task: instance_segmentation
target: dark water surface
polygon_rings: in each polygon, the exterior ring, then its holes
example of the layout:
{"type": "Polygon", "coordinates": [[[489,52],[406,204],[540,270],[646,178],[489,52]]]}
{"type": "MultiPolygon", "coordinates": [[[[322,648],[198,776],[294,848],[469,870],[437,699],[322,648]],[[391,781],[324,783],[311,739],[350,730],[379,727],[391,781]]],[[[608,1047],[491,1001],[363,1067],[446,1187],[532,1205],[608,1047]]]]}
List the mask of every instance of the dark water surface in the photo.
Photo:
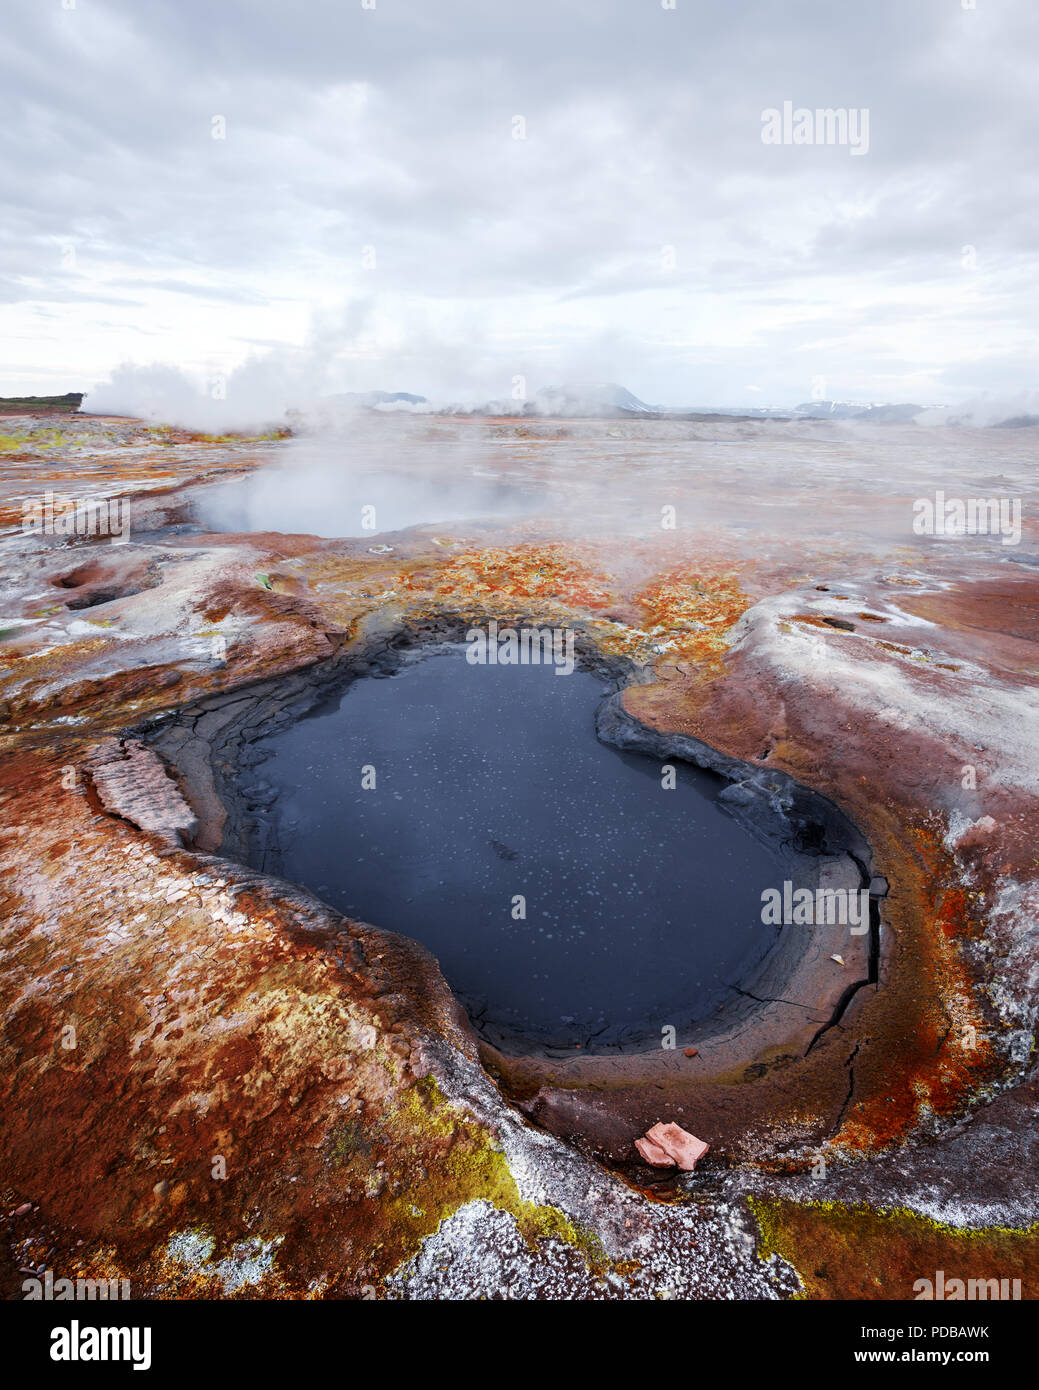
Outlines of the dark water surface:
{"type": "Polygon", "coordinates": [[[344,914],[408,935],[433,951],[449,983],[491,1037],[500,1029],[543,1041],[632,1043],[637,1035],[659,1039],[662,1025],[681,1027],[710,1012],[731,984],[772,945],[776,930],[761,923],[761,890],[783,881],[777,858],[725,812],[714,799],[724,783],[710,774],[677,762],[677,788],[664,791],[658,761],[603,746],[595,737],[594,714],[607,686],[587,671],[558,676],[551,666],[471,666],[457,646],[410,659],[395,676],[358,679],[308,716],[258,745],[271,753],[258,772],[274,791],[279,862],[262,864],[307,887],[344,914]],[[526,920],[512,916],[515,896],[526,897],[526,920]],[[365,768],[375,768],[375,790],[361,788],[365,768]]]}

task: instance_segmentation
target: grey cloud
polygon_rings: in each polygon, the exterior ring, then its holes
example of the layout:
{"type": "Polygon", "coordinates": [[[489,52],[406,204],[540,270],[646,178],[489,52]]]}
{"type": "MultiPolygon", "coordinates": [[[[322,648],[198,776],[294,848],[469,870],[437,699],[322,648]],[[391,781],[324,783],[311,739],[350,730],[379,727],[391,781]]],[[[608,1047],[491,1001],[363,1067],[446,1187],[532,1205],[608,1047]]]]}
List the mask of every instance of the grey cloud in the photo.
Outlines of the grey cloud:
{"type": "MultiPolygon", "coordinates": [[[[289,6],[282,0],[90,0],[74,9],[9,0],[3,78],[9,116],[0,135],[0,175],[10,220],[0,250],[4,302],[126,304],[156,292],[263,314],[291,295],[287,283],[318,305],[364,300],[366,320],[322,339],[329,353],[357,345],[381,315],[395,324],[396,344],[382,362],[415,373],[392,384],[426,393],[450,371],[459,390],[502,378],[516,362],[564,364],[609,337],[616,375],[645,397],[740,402],[749,377],[797,393],[802,328],[760,326],[741,360],[714,319],[690,330],[687,347],[664,353],[652,316],[680,309],[695,326],[706,295],[775,310],[843,286],[875,291],[873,307],[832,305],[839,371],[858,381],[890,380],[891,364],[855,345],[855,328],[916,323],[920,312],[910,289],[948,277],[957,338],[969,340],[970,312],[995,341],[1034,333],[1036,288],[1028,283],[1039,183],[1029,166],[1039,127],[1034,97],[1039,15],[1029,0],[1007,0],[965,13],[954,0],[884,0],[836,7],[831,0],[680,0],[671,12],[648,0],[528,0],[517,6],[474,0],[378,0],[375,11],[334,0],[289,6]],[[870,154],[852,159],[846,149],[763,145],[760,111],[788,99],[801,106],[869,108],[870,154]],[[984,274],[972,309],[956,308],[960,248],[975,245],[984,274]],[[62,278],[57,247],[70,240],[90,289],[62,278]],[[676,267],[663,279],[654,266],[663,245],[675,247],[676,267]],[[210,139],[213,116],[227,118],[227,140],[210,139]],[[511,139],[515,115],[527,120],[526,140],[511,139]],[[378,267],[365,272],[362,248],[373,246],[378,267]],[[544,329],[542,302],[556,315],[544,329]]],[[[906,365],[972,390],[970,356],[954,371],[941,360],[906,365]]],[[[227,332],[230,344],[280,338],[255,317],[227,332]]],[[[1034,369],[1013,355],[1000,364],[1026,386],[1034,369]]],[[[358,379],[381,368],[360,362],[358,379]]]]}

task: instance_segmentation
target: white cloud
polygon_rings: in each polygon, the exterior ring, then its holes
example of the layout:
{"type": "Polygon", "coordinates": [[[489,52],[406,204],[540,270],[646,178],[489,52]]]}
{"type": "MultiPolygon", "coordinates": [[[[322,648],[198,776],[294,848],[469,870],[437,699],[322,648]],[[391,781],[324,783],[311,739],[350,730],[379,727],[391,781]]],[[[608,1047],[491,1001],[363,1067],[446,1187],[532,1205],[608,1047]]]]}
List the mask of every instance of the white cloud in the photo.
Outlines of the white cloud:
{"type": "Polygon", "coordinates": [[[328,0],[293,8],[275,0],[84,1],[73,10],[9,0],[0,159],[8,217],[0,234],[0,308],[6,328],[0,391],[77,389],[104,378],[122,363],[167,362],[191,374],[229,373],[266,343],[280,366],[301,360],[332,389],[401,389],[453,397],[504,394],[513,375],[531,373],[533,388],[564,376],[617,378],[643,398],[680,405],[740,404],[752,379],[765,402],[790,403],[808,396],[812,376],[825,375],[832,394],[857,398],[962,399],[999,386],[1006,395],[1035,385],[1037,296],[1031,252],[1039,187],[1029,159],[1039,131],[1029,65],[1039,21],[1029,0],[964,10],[947,0],[877,0],[869,6],[835,7],[827,0],[700,0],[666,11],[647,0],[531,0],[519,7],[470,0],[381,4],[373,11],[328,0]],[[850,159],[847,149],[762,145],[760,111],[789,99],[807,106],[870,108],[870,154],[850,159]],[[211,139],[213,116],[226,118],[226,140],[211,139]],[[512,139],[514,115],[526,119],[526,140],[512,139]],[[362,304],[364,323],[338,323],[362,304]]]}

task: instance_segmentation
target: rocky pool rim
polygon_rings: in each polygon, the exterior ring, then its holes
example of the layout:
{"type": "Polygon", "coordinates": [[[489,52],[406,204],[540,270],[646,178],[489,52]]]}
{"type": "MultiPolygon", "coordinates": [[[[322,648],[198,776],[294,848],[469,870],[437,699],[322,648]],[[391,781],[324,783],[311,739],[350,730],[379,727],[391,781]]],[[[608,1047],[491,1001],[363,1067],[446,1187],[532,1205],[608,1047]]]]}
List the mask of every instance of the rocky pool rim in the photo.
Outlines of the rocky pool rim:
{"type": "MultiPolygon", "coordinates": [[[[446,610],[434,616],[382,618],[362,624],[357,634],[335,634],[333,655],[286,674],[257,679],[154,714],[129,731],[159,755],[200,822],[197,832],[183,843],[187,850],[216,856],[313,899],[329,917],[352,921],[408,942],[436,957],[420,940],[359,918],[347,918],[304,884],[256,869],[249,861],[241,831],[242,818],[251,811],[240,784],[248,769],[248,749],[343,693],[358,678],[393,675],[408,662],[461,643],[467,630],[484,626],[494,614],[446,610]],[[241,705],[238,715],[211,721],[213,731],[197,732],[200,720],[241,705]],[[185,756],[184,740],[174,747],[186,726],[195,745],[185,756]],[[277,708],[275,719],[254,717],[268,708],[277,708]],[[215,819],[225,817],[215,840],[215,819]]],[[[592,635],[578,624],[568,623],[574,634],[575,668],[596,676],[607,689],[595,713],[595,735],[606,746],[656,759],[683,761],[715,775],[724,785],[718,799],[735,787],[745,804],[724,806],[747,832],[771,840],[774,853],[792,827],[808,828],[830,850],[798,850],[802,857],[834,858],[834,851],[855,863],[861,888],[871,890],[865,972],[849,982],[815,1032],[804,1056],[839,1021],[862,988],[878,988],[882,925],[880,906],[887,884],[875,871],[872,846],[847,814],[830,799],[781,770],[732,757],[689,735],[660,732],[636,719],[623,705],[623,694],[630,686],[654,683],[653,668],[604,651],[592,635]]],[[[736,1032],[769,1001],[813,988],[802,934],[788,924],[737,985],[737,996],[699,1024],[682,1045],[715,1041],[736,1032]]],[[[564,1063],[574,1057],[571,1049],[548,1046],[524,1033],[479,1029],[446,979],[444,985],[490,1061],[530,1058],[564,1063]]],[[[608,1046],[578,1053],[583,1064],[665,1055],[658,1023],[633,1047],[608,1046]]],[[[546,614],[498,615],[499,626],[559,626],[546,614]]]]}

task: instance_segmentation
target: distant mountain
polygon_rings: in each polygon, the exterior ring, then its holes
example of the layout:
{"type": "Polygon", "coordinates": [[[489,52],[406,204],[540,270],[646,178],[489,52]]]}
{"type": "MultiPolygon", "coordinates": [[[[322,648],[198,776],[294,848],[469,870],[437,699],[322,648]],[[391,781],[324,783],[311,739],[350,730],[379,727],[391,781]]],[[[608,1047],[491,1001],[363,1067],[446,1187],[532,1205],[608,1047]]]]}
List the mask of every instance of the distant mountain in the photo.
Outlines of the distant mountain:
{"type": "Polygon", "coordinates": [[[1022,415],[996,422],[993,427],[1009,429],[1024,428],[1032,427],[1039,424],[1039,416],[1035,415],[1022,415]]]}
{"type": "Polygon", "coordinates": [[[805,402],[792,408],[775,406],[701,407],[695,410],[663,408],[665,414],[672,418],[703,418],[709,414],[721,417],[782,420],[801,419],[836,419],[845,420],[858,419],[879,422],[910,421],[925,408],[909,403],[865,403],[826,400],[805,402]]]}
{"type": "Polygon", "coordinates": [[[909,422],[925,408],[919,404],[899,403],[862,403],[838,401],[811,401],[797,405],[792,413],[799,417],[867,420],[885,422],[909,422]]]}
{"type": "Polygon", "coordinates": [[[952,406],[936,406],[926,412],[921,423],[945,425],[951,427],[1016,429],[1033,428],[1039,424],[1039,390],[1032,389],[1003,399],[982,395],[952,406]]]}
{"type": "Polygon", "coordinates": [[[0,397],[0,415],[19,414],[71,413],[78,411],[83,399],[83,393],[70,392],[60,396],[40,396],[0,397]]]}
{"type": "Polygon", "coordinates": [[[490,400],[476,406],[450,405],[440,413],[459,413],[497,417],[501,416],[595,418],[656,418],[662,414],[662,408],[648,405],[625,388],[615,383],[579,383],[546,387],[537,391],[532,399],[512,400],[490,400]]]}
{"type": "MultiPolygon", "coordinates": [[[[482,416],[529,416],[614,419],[634,418],[703,421],[728,418],[787,420],[803,419],[856,420],[884,423],[910,422],[927,408],[911,403],[884,403],[823,400],[803,402],[795,407],[765,406],[719,407],[710,406],[682,407],[648,404],[625,387],[615,382],[554,384],[540,389],[527,400],[489,400],[479,405],[447,404],[431,407],[438,414],[470,414],[482,416]]],[[[351,409],[376,409],[389,406],[426,406],[427,397],[405,392],[368,391],[343,393],[323,397],[323,404],[351,409]]],[[[1028,417],[1021,416],[1006,425],[1031,423],[1028,417]]]]}
{"type": "Polygon", "coordinates": [[[537,392],[534,399],[534,407],[537,414],[556,416],[600,416],[604,415],[651,416],[661,413],[660,408],[648,405],[618,383],[593,383],[546,387],[537,392]]]}

